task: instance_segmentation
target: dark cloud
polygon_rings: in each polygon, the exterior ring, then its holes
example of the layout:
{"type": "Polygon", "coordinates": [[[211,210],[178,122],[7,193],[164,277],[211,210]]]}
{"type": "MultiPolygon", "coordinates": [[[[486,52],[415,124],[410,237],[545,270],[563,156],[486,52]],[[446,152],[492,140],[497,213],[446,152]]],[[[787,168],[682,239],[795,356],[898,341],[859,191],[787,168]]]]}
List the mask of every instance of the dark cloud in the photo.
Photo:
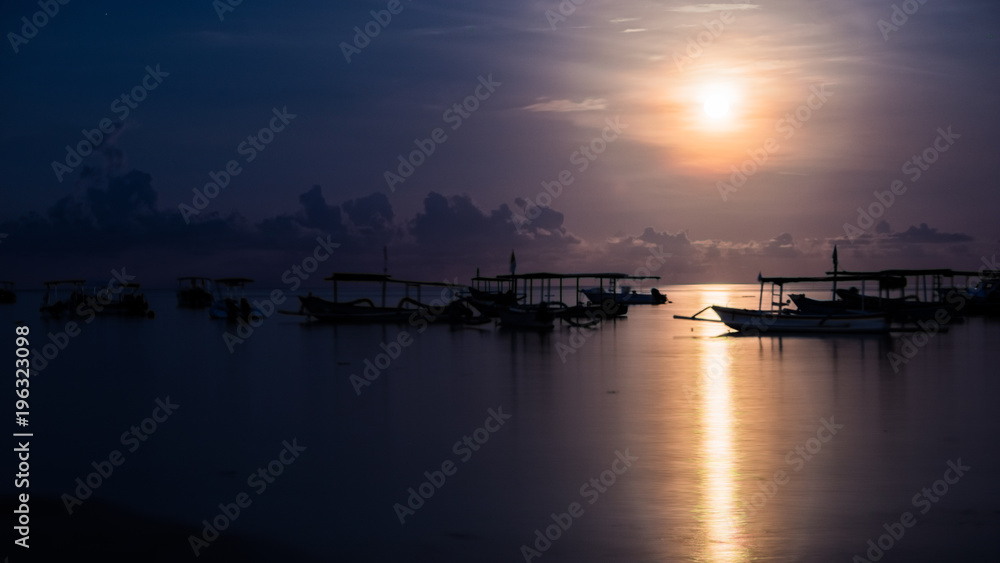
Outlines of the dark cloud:
{"type": "Polygon", "coordinates": [[[912,226],[902,233],[898,233],[891,235],[894,239],[908,243],[919,244],[946,244],[964,242],[970,242],[975,239],[968,235],[960,233],[943,233],[934,228],[929,227],[926,223],[922,223],[918,226],[912,226]]]}

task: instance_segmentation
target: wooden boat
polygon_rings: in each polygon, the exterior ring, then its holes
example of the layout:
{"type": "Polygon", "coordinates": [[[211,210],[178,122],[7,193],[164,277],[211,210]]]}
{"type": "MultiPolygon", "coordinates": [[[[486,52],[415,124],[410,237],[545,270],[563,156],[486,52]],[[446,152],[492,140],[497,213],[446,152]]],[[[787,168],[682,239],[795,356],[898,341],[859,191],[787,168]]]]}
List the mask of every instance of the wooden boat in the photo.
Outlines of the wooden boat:
{"type": "Polygon", "coordinates": [[[622,285],[619,292],[615,294],[613,286],[610,290],[606,290],[602,287],[585,289],[580,291],[593,303],[601,303],[606,299],[611,298],[620,303],[629,305],[646,304],[657,305],[667,303],[667,296],[659,292],[657,288],[651,288],[650,293],[640,293],[634,290],[629,285],[622,285]]]}
{"type": "Polygon", "coordinates": [[[248,278],[219,278],[214,280],[216,291],[216,296],[209,309],[210,319],[224,319],[230,321],[259,322],[264,316],[260,310],[251,304],[244,294],[246,286],[255,280],[248,278]]]}
{"type": "Polygon", "coordinates": [[[178,307],[185,308],[202,308],[211,307],[213,300],[213,296],[211,292],[212,281],[210,278],[189,276],[189,277],[178,277],[178,288],[176,294],[178,302],[178,307]]]}
{"type": "Polygon", "coordinates": [[[880,333],[889,331],[889,323],[886,313],[852,313],[825,315],[813,315],[783,311],[766,311],[742,309],[712,305],[712,309],[720,318],[721,322],[732,329],[743,332],[750,331],[784,333],[880,333]]]}
{"type": "Polygon", "coordinates": [[[462,295],[469,287],[445,282],[429,282],[395,279],[386,274],[346,273],[336,273],[324,279],[333,283],[333,301],[311,295],[299,296],[300,306],[299,311],[280,311],[285,314],[300,315],[315,321],[334,323],[408,323],[412,324],[439,323],[481,324],[489,320],[472,307],[462,295]],[[380,286],[381,301],[379,306],[370,298],[366,297],[345,301],[340,300],[340,283],[374,283],[380,286]],[[386,306],[387,287],[390,283],[404,286],[404,295],[395,307],[386,306]],[[428,287],[437,288],[441,291],[440,305],[421,302],[423,290],[428,287]],[[411,297],[411,290],[416,297],[411,297]]]}
{"type": "Polygon", "coordinates": [[[886,311],[891,322],[906,324],[932,320],[943,311],[951,317],[970,312],[966,307],[964,311],[956,306],[962,299],[947,299],[950,293],[966,293],[955,288],[954,281],[956,277],[965,277],[965,288],[970,278],[978,276],[977,272],[946,269],[893,269],[866,272],[852,271],[838,271],[827,272],[840,280],[846,279],[861,280],[861,288],[834,289],[834,301],[843,302],[843,307],[859,311],[886,311]],[[878,282],[877,291],[872,295],[867,294],[865,283],[878,282]]]}
{"type": "Polygon", "coordinates": [[[13,290],[14,284],[12,281],[0,281],[0,304],[12,304],[16,302],[17,298],[16,294],[13,290]]]}
{"type": "Polygon", "coordinates": [[[470,302],[485,315],[497,318],[504,316],[512,318],[529,313],[544,304],[548,314],[574,325],[582,324],[575,321],[588,318],[591,323],[610,318],[624,317],[628,311],[628,304],[615,298],[615,294],[605,293],[603,298],[588,297],[581,289],[581,280],[595,279],[601,287],[607,279],[613,288],[618,280],[659,278],[655,276],[641,277],[618,273],[575,273],[563,274],[546,272],[502,275],[491,277],[476,276],[472,278],[473,284],[470,288],[470,302]],[[569,305],[563,299],[567,283],[573,283],[573,293],[576,297],[575,304],[569,305]],[[581,300],[579,295],[584,295],[590,303],[581,300]],[[539,301],[535,301],[536,291],[539,301]]]}
{"type": "Polygon", "coordinates": [[[499,323],[502,328],[542,331],[548,331],[553,330],[556,316],[545,302],[532,307],[510,307],[502,309],[498,313],[499,323]]]}
{"type": "Polygon", "coordinates": [[[968,302],[968,313],[973,314],[981,314],[993,316],[1000,315],[1000,272],[996,271],[987,271],[982,274],[981,281],[973,288],[968,291],[965,296],[968,302]]]}
{"type": "Polygon", "coordinates": [[[86,297],[83,287],[86,281],[81,279],[69,279],[44,282],[45,290],[39,311],[42,315],[55,319],[72,316],[79,316],[79,306],[85,303],[86,297]],[[61,294],[66,296],[61,298],[61,294]]]}
{"type": "Polygon", "coordinates": [[[87,310],[92,310],[96,315],[107,316],[124,316],[143,317],[153,319],[155,315],[143,293],[139,292],[140,284],[136,283],[123,283],[114,290],[106,287],[91,296],[86,296],[85,301],[87,305],[87,310]]]}
{"type": "Polygon", "coordinates": [[[917,300],[915,296],[910,296],[903,298],[882,298],[857,294],[853,291],[840,289],[836,293],[842,299],[834,300],[818,300],[807,297],[803,294],[788,294],[790,298],[800,312],[807,314],[832,315],[852,314],[878,312],[885,312],[890,322],[906,324],[932,320],[940,309],[951,307],[944,303],[924,303],[917,300]]]}
{"type": "MultiPolygon", "coordinates": [[[[758,309],[744,309],[712,305],[689,317],[675,315],[674,318],[699,321],[722,322],[728,327],[741,333],[762,334],[785,334],[884,333],[890,331],[890,324],[886,312],[857,312],[850,310],[839,310],[831,313],[813,314],[797,309],[785,309],[788,304],[784,299],[784,285],[794,283],[833,282],[833,277],[766,278],[758,276],[761,285],[758,309]],[[765,283],[771,283],[770,309],[765,311],[762,307],[765,283]],[[719,320],[699,318],[700,314],[710,308],[719,316],[719,320]]],[[[837,281],[852,281],[851,279],[840,276],[837,281]]]]}

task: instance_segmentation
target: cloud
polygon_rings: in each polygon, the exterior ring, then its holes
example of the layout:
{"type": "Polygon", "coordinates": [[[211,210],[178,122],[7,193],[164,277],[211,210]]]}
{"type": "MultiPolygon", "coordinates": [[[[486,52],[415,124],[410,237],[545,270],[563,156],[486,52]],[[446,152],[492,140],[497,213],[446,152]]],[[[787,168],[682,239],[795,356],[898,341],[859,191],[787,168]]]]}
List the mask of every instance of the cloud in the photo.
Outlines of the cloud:
{"type": "Polygon", "coordinates": [[[529,111],[538,112],[569,112],[598,111],[607,109],[607,103],[605,99],[601,98],[587,98],[581,101],[575,101],[566,99],[556,100],[540,101],[524,108],[529,111]]]}
{"type": "Polygon", "coordinates": [[[970,242],[975,239],[968,235],[960,233],[943,233],[934,228],[929,227],[926,223],[922,223],[918,226],[911,226],[904,232],[891,235],[895,240],[913,244],[945,244],[965,242],[970,242]]]}
{"type": "Polygon", "coordinates": [[[687,13],[704,13],[722,11],[728,11],[751,10],[760,8],[760,5],[755,4],[741,3],[723,4],[725,3],[706,3],[702,4],[691,5],[669,8],[668,11],[687,13]]]}

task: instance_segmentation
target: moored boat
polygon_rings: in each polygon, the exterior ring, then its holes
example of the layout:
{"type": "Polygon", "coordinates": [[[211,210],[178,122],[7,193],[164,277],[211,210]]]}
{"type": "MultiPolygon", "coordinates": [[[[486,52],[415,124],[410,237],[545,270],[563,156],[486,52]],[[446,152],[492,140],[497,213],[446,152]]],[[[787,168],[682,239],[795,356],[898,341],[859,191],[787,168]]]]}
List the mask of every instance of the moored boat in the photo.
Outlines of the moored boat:
{"type": "MultiPolygon", "coordinates": [[[[820,312],[786,308],[789,303],[784,300],[785,284],[827,282],[834,281],[834,277],[765,278],[759,275],[757,280],[761,283],[758,310],[711,305],[689,317],[673,316],[678,319],[721,322],[730,328],[744,334],[786,334],[889,333],[891,325],[885,311],[865,312],[837,308],[820,312]],[[765,283],[771,283],[769,310],[762,309],[765,283]],[[719,317],[718,321],[697,317],[703,312],[711,308],[719,317]]],[[[852,278],[836,277],[836,281],[853,281],[852,278]]]]}
{"type": "Polygon", "coordinates": [[[766,311],[742,309],[712,305],[712,310],[719,316],[721,321],[730,328],[741,332],[754,331],[761,333],[767,332],[782,333],[883,333],[889,330],[888,316],[883,312],[875,313],[853,313],[822,315],[814,315],[784,311],[766,311]]]}
{"type": "Polygon", "coordinates": [[[17,298],[16,294],[13,290],[14,284],[12,281],[0,281],[0,304],[12,304],[16,302],[17,298]]]}
{"type": "Polygon", "coordinates": [[[445,282],[428,282],[396,279],[386,274],[348,273],[336,273],[324,279],[333,283],[333,301],[312,295],[299,296],[300,306],[299,311],[280,311],[285,314],[301,315],[318,322],[353,324],[380,323],[409,323],[415,325],[423,325],[429,323],[449,323],[478,324],[488,320],[475,309],[469,306],[468,300],[460,295],[469,287],[445,282]],[[340,283],[374,283],[380,287],[380,305],[367,296],[346,301],[340,301],[340,283]],[[404,295],[394,308],[386,305],[387,288],[390,283],[404,286],[404,295]],[[441,294],[429,304],[422,301],[424,288],[437,288],[441,294]]]}
{"type": "Polygon", "coordinates": [[[232,278],[219,278],[215,280],[216,296],[209,309],[210,319],[224,319],[230,321],[256,322],[263,319],[263,315],[259,309],[250,303],[244,294],[246,286],[255,280],[248,278],[230,277],[232,278]]]}
{"type": "Polygon", "coordinates": [[[213,296],[211,292],[212,281],[211,278],[204,277],[188,276],[188,277],[178,277],[178,288],[176,292],[178,303],[178,307],[185,308],[202,308],[211,307],[213,300],[213,296]]]}
{"type": "Polygon", "coordinates": [[[39,311],[42,315],[55,319],[78,315],[79,306],[85,303],[86,297],[83,288],[86,281],[82,279],[70,279],[44,282],[45,290],[39,311]]]}
{"type": "Polygon", "coordinates": [[[631,286],[622,285],[619,292],[615,293],[613,288],[609,291],[601,287],[585,289],[580,291],[593,303],[601,303],[606,299],[610,298],[619,303],[630,305],[646,304],[655,305],[663,304],[668,302],[667,296],[659,292],[657,288],[651,288],[650,293],[640,293],[632,289],[631,286]]]}
{"type": "Polygon", "coordinates": [[[140,284],[136,283],[123,283],[112,289],[108,287],[102,289],[95,294],[84,298],[88,306],[96,315],[115,316],[126,316],[154,318],[155,314],[151,309],[149,304],[143,293],[139,292],[140,284]]]}

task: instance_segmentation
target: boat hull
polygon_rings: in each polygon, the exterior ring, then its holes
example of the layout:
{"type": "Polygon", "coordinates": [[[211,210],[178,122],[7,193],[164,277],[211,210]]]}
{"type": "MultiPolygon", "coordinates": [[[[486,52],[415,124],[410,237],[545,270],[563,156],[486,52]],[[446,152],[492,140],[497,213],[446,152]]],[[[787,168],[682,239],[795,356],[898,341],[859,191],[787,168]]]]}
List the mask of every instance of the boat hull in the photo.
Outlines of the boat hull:
{"type": "Polygon", "coordinates": [[[713,310],[728,327],[741,332],[755,330],[761,333],[791,333],[814,334],[851,333],[882,333],[890,331],[886,313],[819,315],[778,313],[766,311],[740,309],[718,306],[712,306],[713,310]]]}
{"type": "Polygon", "coordinates": [[[586,289],[581,291],[591,303],[601,305],[607,300],[611,300],[617,303],[629,305],[657,305],[667,303],[667,297],[655,288],[651,289],[651,293],[640,293],[624,290],[616,294],[611,293],[607,291],[603,291],[599,288],[586,289]]]}

